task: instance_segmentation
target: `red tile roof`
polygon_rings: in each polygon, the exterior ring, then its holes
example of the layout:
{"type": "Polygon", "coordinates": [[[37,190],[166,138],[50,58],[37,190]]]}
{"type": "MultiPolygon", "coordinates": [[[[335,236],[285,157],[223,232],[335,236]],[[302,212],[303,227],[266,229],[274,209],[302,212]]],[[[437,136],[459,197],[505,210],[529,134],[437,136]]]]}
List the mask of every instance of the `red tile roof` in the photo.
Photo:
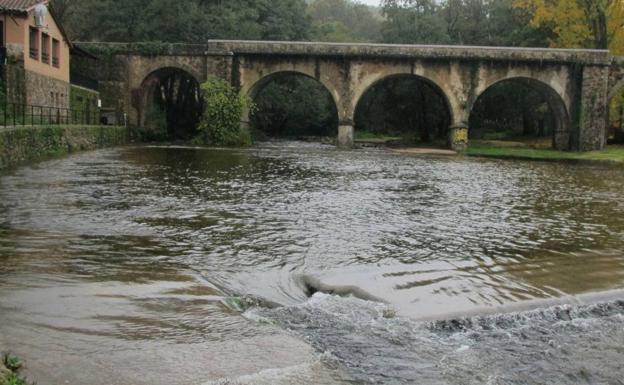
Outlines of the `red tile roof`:
{"type": "Polygon", "coordinates": [[[36,5],[40,3],[48,3],[48,0],[0,0],[0,13],[5,12],[26,12],[36,5]]]}

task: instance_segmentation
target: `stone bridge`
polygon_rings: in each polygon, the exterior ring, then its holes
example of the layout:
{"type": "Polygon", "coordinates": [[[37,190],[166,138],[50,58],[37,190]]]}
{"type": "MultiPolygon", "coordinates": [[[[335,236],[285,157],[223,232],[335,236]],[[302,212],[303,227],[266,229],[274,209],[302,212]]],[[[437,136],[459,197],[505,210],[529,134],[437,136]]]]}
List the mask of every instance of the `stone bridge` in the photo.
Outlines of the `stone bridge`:
{"type": "Polygon", "coordinates": [[[103,43],[112,54],[98,66],[97,77],[100,82],[104,107],[126,112],[132,125],[143,125],[150,86],[164,73],[182,70],[201,83],[211,75],[222,77],[253,98],[264,85],[279,76],[290,73],[301,74],[317,80],[333,96],[339,120],[338,144],[344,147],[352,146],[354,139],[354,116],[358,103],[367,90],[379,82],[394,76],[414,76],[432,85],[445,100],[452,123],[450,128],[451,146],[459,151],[468,144],[468,124],[474,103],[489,88],[502,81],[515,80],[523,82],[543,94],[555,116],[554,145],[556,149],[585,151],[601,149],[605,146],[609,98],[624,86],[624,59],[611,57],[608,51],[518,48],[318,43],[213,40],[201,45],[165,45],[155,50],[141,50],[132,44],[103,43]]]}

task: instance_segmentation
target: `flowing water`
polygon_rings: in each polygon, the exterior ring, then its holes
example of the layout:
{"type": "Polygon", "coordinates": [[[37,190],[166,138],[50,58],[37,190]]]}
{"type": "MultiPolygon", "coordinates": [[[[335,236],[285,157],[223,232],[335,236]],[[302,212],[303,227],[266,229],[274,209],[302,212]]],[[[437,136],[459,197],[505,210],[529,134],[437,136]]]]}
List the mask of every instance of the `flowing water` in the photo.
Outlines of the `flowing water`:
{"type": "Polygon", "coordinates": [[[84,153],[11,171],[0,176],[0,348],[9,349],[27,360],[27,374],[39,384],[313,384],[372,383],[405,384],[624,384],[624,168],[598,165],[487,160],[470,158],[409,156],[379,150],[339,151],[329,146],[284,142],[243,150],[201,149],[174,147],[130,147],[84,153]]]}

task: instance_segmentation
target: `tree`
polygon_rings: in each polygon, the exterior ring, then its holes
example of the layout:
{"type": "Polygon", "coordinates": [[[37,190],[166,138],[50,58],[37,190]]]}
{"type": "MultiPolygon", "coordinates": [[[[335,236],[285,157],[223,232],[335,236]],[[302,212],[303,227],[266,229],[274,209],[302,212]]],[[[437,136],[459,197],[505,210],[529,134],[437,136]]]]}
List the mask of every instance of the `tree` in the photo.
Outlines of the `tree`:
{"type": "Polygon", "coordinates": [[[382,27],[383,41],[389,43],[428,44],[445,44],[450,42],[440,7],[434,0],[385,0],[383,3],[383,13],[386,17],[386,21],[382,27]]]}
{"type": "Polygon", "coordinates": [[[204,104],[204,112],[201,118],[198,128],[199,134],[195,140],[197,143],[215,145],[238,146],[245,146],[251,144],[251,138],[248,130],[241,127],[241,118],[246,108],[251,108],[251,104],[247,97],[239,94],[230,84],[220,78],[210,77],[206,82],[201,85],[201,91],[204,104]]]}
{"type": "Polygon", "coordinates": [[[306,40],[310,29],[305,0],[230,0],[226,2],[215,0],[131,0],[52,0],[57,13],[62,15],[63,21],[72,39],[84,41],[117,41],[122,42],[157,41],[187,43],[202,43],[211,38],[262,39],[287,40],[306,40]]]}
{"type": "Polygon", "coordinates": [[[423,43],[498,46],[545,46],[550,33],[543,28],[532,28],[526,25],[531,21],[532,15],[526,10],[513,7],[514,0],[445,0],[441,1],[423,0],[385,0],[383,10],[387,19],[384,25],[384,38],[386,42],[395,43],[423,43]]]}
{"type": "Polygon", "coordinates": [[[571,48],[578,47],[604,49],[611,49],[618,54],[624,53],[624,48],[622,44],[624,40],[624,3],[620,0],[554,0],[550,1],[540,0],[516,0],[514,5],[519,8],[529,10],[533,16],[531,23],[533,27],[546,27],[552,30],[554,37],[551,41],[551,46],[571,48]]]}
{"type": "Polygon", "coordinates": [[[255,110],[252,116],[253,126],[269,136],[277,137],[284,136],[290,137],[301,136],[334,136],[338,123],[338,119],[334,100],[327,90],[316,80],[300,75],[288,74],[277,78],[265,86],[257,95],[254,100],[255,110]]]}
{"type": "Polygon", "coordinates": [[[316,0],[308,5],[308,14],[312,20],[312,35],[314,40],[323,41],[352,42],[377,42],[380,38],[380,33],[382,18],[373,12],[372,8],[362,4],[354,3],[348,0],[316,0]]]}

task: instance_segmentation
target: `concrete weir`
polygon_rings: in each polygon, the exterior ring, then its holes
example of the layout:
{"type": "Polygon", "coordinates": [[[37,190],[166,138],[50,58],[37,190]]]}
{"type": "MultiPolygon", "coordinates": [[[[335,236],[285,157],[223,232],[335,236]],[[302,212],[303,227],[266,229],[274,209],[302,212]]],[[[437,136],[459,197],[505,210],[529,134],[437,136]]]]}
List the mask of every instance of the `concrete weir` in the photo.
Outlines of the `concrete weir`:
{"type": "Polygon", "coordinates": [[[94,43],[107,46],[111,59],[101,65],[94,74],[105,86],[102,92],[106,107],[126,112],[132,124],[139,126],[143,124],[149,98],[148,80],[157,71],[167,68],[185,72],[201,83],[209,76],[222,77],[253,98],[271,79],[293,72],[315,79],[326,88],[335,101],[340,124],[337,142],[341,148],[353,146],[355,111],[362,97],[372,86],[392,76],[411,75],[426,81],[444,96],[451,122],[449,145],[452,149],[462,151],[467,147],[470,117],[474,104],[483,93],[501,81],[515,80],[523,82],[543,94],[555,115],[554,147],[561,150],[588,151],[602,149],[605,145],[609,96],[624,86],[624,60],[613,57],[605,50],[550,49],[491,47],[401,45],[212,40],[200,45],[170,45],[159,50],[143,52],[131,44],[94,43]]]}

